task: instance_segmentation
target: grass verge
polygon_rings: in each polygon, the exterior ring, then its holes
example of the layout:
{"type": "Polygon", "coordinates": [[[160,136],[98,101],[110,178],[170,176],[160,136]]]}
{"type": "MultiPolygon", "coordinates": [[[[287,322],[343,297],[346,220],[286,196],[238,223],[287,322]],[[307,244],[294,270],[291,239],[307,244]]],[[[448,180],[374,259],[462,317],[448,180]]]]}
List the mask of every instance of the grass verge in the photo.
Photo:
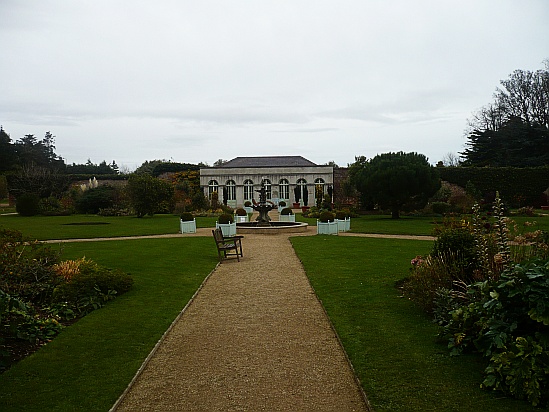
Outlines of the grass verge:
{"type": "Polygon", "coordinates": [[[410,266],[410,259],[419,254],[427,253],[432,246],[431,242],[421,241],[377,239],[328,236],[294,237],[292,243],[304,265],[312,285],[327,311],[339,335],[364,389],[376,411],[468,411],[491,410],[515,412],[535,410],[526,403],[503,398],[498,394],[481,390],[479,386],[484,365],[480,358],[473,356],[450,357],[445,345],[435,342],[436,327],[413,303],[401,297],[395,286],[396,281],[406,276],[410,266]]]}
{"type": "Polygon", "coordinates": [[[89,257],[106,266],[120,268],[131,273],[135,281],[133,289],[65,330],[50,343],[0,376],[0,408],[3,412],[14,411],[105,411],[109,409],[126,387],[143,361],[156,343],[217,263],[217,258],[210,238],[202,237],[193,238],[155,239],[64,244],[63,258],[89,257]]]}
{"type": "MultiPolygon", "coordinates": [[[[21,231],[24,235],[38,240],[55,239],[68,239],[129,236],[168,234],[177,234],[179,230],[179,218],[174,215],[155,215],[151,217],[136,218],[135,216],[115,217],[104,217],[93,215],[47,216],[22,217],[18,215],[5,215],[0,217],[0,228],[8,228],[21,231]]],[[[215,227],[216,217],[197,217],[197,227],[215,227]]]]}

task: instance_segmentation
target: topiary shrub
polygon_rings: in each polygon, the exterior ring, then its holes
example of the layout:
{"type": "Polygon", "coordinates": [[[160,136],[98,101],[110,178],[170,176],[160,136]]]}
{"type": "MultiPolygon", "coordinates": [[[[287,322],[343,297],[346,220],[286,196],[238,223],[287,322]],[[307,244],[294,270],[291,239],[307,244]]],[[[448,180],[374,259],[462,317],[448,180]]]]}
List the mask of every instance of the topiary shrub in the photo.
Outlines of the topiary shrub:
{"type": "Polygon", "coordinates": [[[251,201],[248,201],[248,200],[244,202],[244,206],[247,207],[251,207],[252,205],[251,201]]]}
{"type": "Polygon", "coordinates": [[[232,223],[234,222],[234,218],[232,214],[230,214],[224,213],[219,216],[218,221],[219,224],[227,224],[232,223]]]}
{"type": "Polygon", "coordinates": [[[329,222],[333,222],[335,218],[335,217],[334,213],[327,211],[323,211],[322,213],[321,211],[319,218],[320,222],[326,223],[329,222]]]}
{"type": "Polygon", "coordinates": [[[180,219],[183,221],[193,221],[194,219],[194,217],[192,213],[190,212],[183,212],[182,214],[181,212],[180,219]]]}
{"type": "Polygon", "coordinates": [[[286,206],[286,202],[285,201],[281,201],[277,204],[279,205],[277,206],[284,207],[286,206]]]}
{"type": "Polygon", "coordinates": [[[17,197],[16,204],[16,210],[19,215],[27,217],[30,216],[34,216],[40,213],[39,200],[38,195],[31,193],[26,193],[17,197]]]}
{"type": "Polygon", "coordinates": [[[238,208],[235,210],[235,214],[239,216],[247,216],[247,211],[242,208],[238,208]]]}
{"type": "Polygon", "coordinates": [[[335,218],[339,220],[343,220],[350,216],[349,215],[349,214],[344,211],[336,211],[335,214],[335,218]]]}
{"type": "Polygon", "coordinates": [[[77,200],[75,205],[78,212],[86,214],[97,214],[102,209],[111,208],[114,204],[115,189],[112,186],[104,185],[92,189],[86,190],[77,200]]]}
{"type": "Polygon", "coordinates": [[[293,215],[293,212],[291,208],[285,208],[281,210],[281,214],[284,215],[293,215]]]}

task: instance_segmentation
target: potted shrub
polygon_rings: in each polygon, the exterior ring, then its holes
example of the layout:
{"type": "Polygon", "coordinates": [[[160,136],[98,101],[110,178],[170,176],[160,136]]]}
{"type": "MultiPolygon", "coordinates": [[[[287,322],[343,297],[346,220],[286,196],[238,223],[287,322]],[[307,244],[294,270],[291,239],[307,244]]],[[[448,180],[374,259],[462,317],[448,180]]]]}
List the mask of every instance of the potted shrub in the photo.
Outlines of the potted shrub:
{"type": "Polygon", "coordinates": [[[335,215],[331,212],[325,211],[320,214],[319,220],[318,218],[317,223],[317,234],[333,234],[338,235],[338,225],[335,219],[335,215]]]}
{"type": "Polygon", "coordinates": [[[286,202],[282,200],[280,202],[279,200],[278,207],[278,211],[280,214],[285,207],[286,209],[286,202]]]}
{"type": "Polygon", "coordinates": [[[337,211],[335,215],[335,221],[337,222],[338,226],[338,231],[341,232],[345,232],[350,230],[350,218],[348,214],[346,212],[342,211],[337,211]]]}
{"type": "Polygon", "coordinates": [[[220,215],[217,222],[216,223],[216,228],[220,228],[221,229],[224,236],[232,236],[236,235],[236,222],[234,222],[233,214],[229,214],[225,213],[220,215]]]}
{"type": "Polygon", "coordinates": [[[180,231],[182,234],[185,233],[196,233],[196,222],[194,216],[189,212],[183,212],[180,216],[180,231]]]}
{"type": "Polygon", "coordinates": [[[279,220],[282,222],[295,222],[295,216],[293,213],[291,208],[285,208],[281,210],[279,220]]]}
{"type": "Polygon", "coordinates": [[[252,202],[248,200],[244,202],[244,208],[248,214],[254,213],[253,212],[254,210],[252,206],[252,202]]]}
{"type": "Polygon", "coordinates": [[[240,222],[247,222],[249,221],[248,216],[248,214],[244,208],[237,208],[235,211],[235,220],[237,223],[240,222]]]}

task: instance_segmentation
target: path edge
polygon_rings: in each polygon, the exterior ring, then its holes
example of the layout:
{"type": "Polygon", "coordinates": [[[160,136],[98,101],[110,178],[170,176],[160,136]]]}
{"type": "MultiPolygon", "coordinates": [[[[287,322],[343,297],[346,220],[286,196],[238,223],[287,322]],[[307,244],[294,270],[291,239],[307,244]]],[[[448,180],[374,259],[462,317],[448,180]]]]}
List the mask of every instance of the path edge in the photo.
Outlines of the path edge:
{"type": "Polygon", "coordinates": [[[320,305],[333,333],[334,333],[341,350],[343,353],[346,361],[351,371],[356,384],[362,397],[366,407],[369,412],[375,412],[372,406],[370,403],[366,393],[363,388],[360,380],[357,375],[356,371],[344,347],[340,337],[335,328],[322,302],[312,284],[303,265],[303,263],[296,252],[291,241],[291,237],[289,237],[290,244],[294,252],[297,257],[304,272],[309,286],[314,293],[315,298],[320,305]]]}
{"type": "Polygon", "coordinates": [[[114,404],[109,410],[109,412],[115,412],[118,408],[139,377],[140,377],[146,367],[157,351],[160,346],[164,341],[166,337],[176,325],[191,304],[207,282],[220,265],[220,263],[217,263],[213,270],[209,273],[192,296],[167,329],[162,335],[141,365],[130,382],[114,404]]]}

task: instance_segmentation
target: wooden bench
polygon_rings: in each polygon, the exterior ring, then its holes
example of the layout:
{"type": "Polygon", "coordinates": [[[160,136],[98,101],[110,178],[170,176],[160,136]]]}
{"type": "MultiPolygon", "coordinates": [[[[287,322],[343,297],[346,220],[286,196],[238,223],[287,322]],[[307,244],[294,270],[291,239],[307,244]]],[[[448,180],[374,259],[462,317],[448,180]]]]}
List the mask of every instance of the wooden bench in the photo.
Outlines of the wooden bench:
{"type": "Polygon", "coordinates": [[[220,262],[225,258],[229,256],[236,256],[238,261],[240,256],[243,256],[241,240],[244,236],[236,235],[237,236],[224,237],[221,228],[213,229],[212,232],[216,245],[218,253],[218,257],[220,262]]]}

